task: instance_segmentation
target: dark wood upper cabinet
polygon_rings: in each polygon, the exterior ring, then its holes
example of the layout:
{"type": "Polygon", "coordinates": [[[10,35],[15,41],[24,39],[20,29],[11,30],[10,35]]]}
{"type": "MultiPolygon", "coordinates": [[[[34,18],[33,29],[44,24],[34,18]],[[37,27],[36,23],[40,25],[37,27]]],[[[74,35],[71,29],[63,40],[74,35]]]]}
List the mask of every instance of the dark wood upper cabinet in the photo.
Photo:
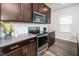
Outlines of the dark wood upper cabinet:
{"type": "Polygon", "coordinates": [[[8,21],[12,21],[17,22],[15,21],[20,22],[31,22],[32,13],[32,9],[31,5],[32,7],[31,3],[2,3],[1,6],[1,20],[8,21]]]}
{"type": "Polygon", "coordinates": [[[33,12],[39,12],[39,5],[40,4],[36,3],[31,4],[33,5],[33,12]]]}
{"type": "Polygon", "coordinates": [[[33,3],[33,12],[42,13],[40,14],[45,14],[44,8],[44,4],[42,3],[33,3]]]}
{"type": "Polygon", "coordinates": [[[21,3],[21,18],[20,19],[24,22],[32,22],[32,7],[31,3],[21,3]]]}
{"type": "Polygon", "coordinates": [[[46,24],[50,24],[51,22],[51,10],[48,6],[43,3],[33,3],[33,12],[37,12],[38,13],[46,15],[45,16],[45,22],[46,24]]]}
{"type": "Polygon", "coordinates": [[[42,8],[43,12],[42,10],[43,14],[45,14],[46,19],[45,22],[46,24],[50,24],[51,22],[51,10],[47,5],[43,4],[43,10],[42,8]]]}
{"type": "Polygon", "coordinates": [[[8,21],[18,21],[20,16],[20,4],[16,3],[18,4],[14,3],[2,3],[1,6],[1,20],[8,21]]]}
{"type": "Polygon", "coordinates": [[[8,22],[8,21],[21,22],[32,23],[33,18],[32,20],[33,13],[32,15],[33,12],[37,12],[41,14],[44,14],[45,16],[45,23],[47,24],[51,22],[50,20],[52,19],[50,19],[51,17],[50,13],[51,15],[51,10],[48,6],[43,3],[1,3],[0,6],[0,12],[1,10],[0,15],[1,16],[0,19],[1,20],[8,22]]]}
{"type": "Polygon", "coordinates": [[[51,7],[50,9],[47,5],[46,8],[47,8],[46,11],[47,9],[46,14],[46,23],[49,24],[51,23],[51,7]]]}

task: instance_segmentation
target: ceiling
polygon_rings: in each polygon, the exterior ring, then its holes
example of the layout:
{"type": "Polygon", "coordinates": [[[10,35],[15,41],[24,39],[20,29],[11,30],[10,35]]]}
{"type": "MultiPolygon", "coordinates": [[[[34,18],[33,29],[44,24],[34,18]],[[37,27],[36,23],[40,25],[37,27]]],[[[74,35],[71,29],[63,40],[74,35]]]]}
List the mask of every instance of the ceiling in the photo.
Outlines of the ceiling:
{"type": "Polygon", "coordinates": [[[72,6],[77,5],[79,5],[79,3],[46,3],[46,5],[48,5],[51,9],[55,10],[63,8],[72,6]]]}

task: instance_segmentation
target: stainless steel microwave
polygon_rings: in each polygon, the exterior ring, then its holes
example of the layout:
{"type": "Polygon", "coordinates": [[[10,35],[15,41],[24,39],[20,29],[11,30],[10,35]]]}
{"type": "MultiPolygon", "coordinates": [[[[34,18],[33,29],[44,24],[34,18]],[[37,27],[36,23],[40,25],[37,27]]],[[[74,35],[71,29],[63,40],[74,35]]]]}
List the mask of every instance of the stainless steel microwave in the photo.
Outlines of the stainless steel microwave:
{"type": "Polygon", "coordinates": [[[45,15],[40,13],[34,12],[33,13],[33,23],[45,23],[45,15]]]}

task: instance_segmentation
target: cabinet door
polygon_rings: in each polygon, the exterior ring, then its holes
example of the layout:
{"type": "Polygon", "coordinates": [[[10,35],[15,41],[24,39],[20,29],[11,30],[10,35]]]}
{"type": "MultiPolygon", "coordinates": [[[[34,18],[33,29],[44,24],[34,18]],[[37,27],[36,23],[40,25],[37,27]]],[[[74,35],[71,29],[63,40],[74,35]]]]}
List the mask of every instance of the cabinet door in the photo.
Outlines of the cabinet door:
{"type": "Polygon", "coordinates": [[[32,42],[24,47],[26,52],[26,54],[24,55],[29,56],[36,56],[37,54],[37,49],[36,42],[32,42]]]}
{"type": "Polygon", "coordinates": [[[44,9],[44,4],[42,3],[33,3],[33,12],[39,12],[37,13],[45,14],[44,9]]]}
{"type": "Polygon", "coordinates": [[[42,14],[46,15],[45,16],[45,23],[51,24],[49,23],[51,23],[50,19],[51,21],[51,9],[47,6],[48,5],[42,4],[42,14]]]}
{"type": "Polygon", "coordinates": [[[48,10],[47,17],[48,15],[47,19],[47,23],[50,24],[51,24],[51,8],[48,8],[48,10]]]}
{"type": "Polygon", "coordinates": [[[38,12],[39,14],[39,3],[33,3],[33,12],[38,12]]]}
{"type": "Polygon", "coordinates": [[[45,15],[45,22],[44,23],[50,24],[51,23],[50,19],[51,21],[51,9],[46,5],[42,3],[38,4],[40,5],[39,10],[40,13],[45,15]]]}
{"type": "Polygon", "coordinates": [[[24,21],[27,22],[31,22],[32,18],[32,7],[31,3],[22,3],[21,6],[21,18],[20,18],[24,23],[24,21]]]}
{"type": "Polygon", "coordinates": [[[1,20],[10,21],[18,21],[20,16],[20,4],[16,3],[2,3],[1,6],[1,20]]]}
{"type": "Polygon", "coordinates": [[[44,3],[39,3],[39,13],[46,15],[44,14],[46,14],[46,9],[45,11],[46,8],[44,3]]]}
{"type": "Polygon", "coordinates": [[[29,44],[28,47],[28,51],[29,51],[28,55],[31,56],[36,56],[37,54],[37,47],[36,42],[33,42],[29,44]]]}
{"type": "Polygon", "coordinates": [[[52,23],[51,22],[51,9],[49,7],[45,6],[46,9],[45,10],[46,22],[48,24],[52,23]]]}
{"type": "Polygon", "coordinates": [[[55,40],[55,32],[50,32],[48,35],[48,47],[49,47],[54,44],[55,40]]]}

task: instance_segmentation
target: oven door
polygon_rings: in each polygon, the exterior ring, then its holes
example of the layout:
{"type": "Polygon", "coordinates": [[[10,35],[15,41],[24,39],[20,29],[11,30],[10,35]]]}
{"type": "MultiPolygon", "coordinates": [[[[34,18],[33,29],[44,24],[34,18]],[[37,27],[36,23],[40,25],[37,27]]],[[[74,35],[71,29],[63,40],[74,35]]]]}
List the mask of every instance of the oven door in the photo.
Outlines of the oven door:
{"type": "Polygon", "coordinates": [[[47,35],[41,35],[43,36],[39,36],[38,39],[38,48],[42,47],[43,46],[47,43],[47,35]]]}

